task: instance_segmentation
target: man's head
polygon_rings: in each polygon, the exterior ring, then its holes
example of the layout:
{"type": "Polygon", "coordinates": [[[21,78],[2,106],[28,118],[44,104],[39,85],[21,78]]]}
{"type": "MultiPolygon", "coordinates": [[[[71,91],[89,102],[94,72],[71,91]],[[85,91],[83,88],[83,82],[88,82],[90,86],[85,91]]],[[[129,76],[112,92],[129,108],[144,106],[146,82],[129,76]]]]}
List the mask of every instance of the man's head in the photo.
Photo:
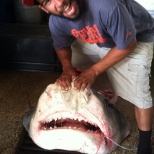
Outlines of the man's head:
{"type": "Polygon", "coordinates": [[[81,0],[22,0],[23,4],[26,5],[30,6],[38,4],[40,8],[41,9],[47,13],[50,13],[61,16],[72,19],[74,19],[78,16],[80,11],[80,7],[79,2],[81,0]]]}

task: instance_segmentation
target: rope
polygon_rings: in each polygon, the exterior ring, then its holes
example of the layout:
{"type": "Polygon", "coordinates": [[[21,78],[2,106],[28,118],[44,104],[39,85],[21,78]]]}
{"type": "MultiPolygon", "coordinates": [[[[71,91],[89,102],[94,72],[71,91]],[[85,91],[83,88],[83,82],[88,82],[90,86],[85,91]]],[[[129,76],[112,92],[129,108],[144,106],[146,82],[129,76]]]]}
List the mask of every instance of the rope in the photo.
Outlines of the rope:
{"type": "Polygon", "coordinates": [[[106,136],[104,136],[116,145],[121,148],[125,150],[132,151],[136,151],[138,149],[136,148],[128,148],[120,145],[115,142],[110,138],[106,136]]]}

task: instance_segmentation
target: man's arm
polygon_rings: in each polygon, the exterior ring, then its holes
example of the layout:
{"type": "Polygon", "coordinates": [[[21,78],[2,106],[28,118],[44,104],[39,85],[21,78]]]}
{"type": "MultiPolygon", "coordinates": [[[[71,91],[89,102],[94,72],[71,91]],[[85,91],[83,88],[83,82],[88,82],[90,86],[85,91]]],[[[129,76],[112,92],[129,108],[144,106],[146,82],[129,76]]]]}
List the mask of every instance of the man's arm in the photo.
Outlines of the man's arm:
{"type": "Polygon", "coordinates": [[[128,56],[134,49],[136,45],[136,39],[134,39],[126,48],[122,50],[118,50],[116,46],[111,49],[106,56],[92,66],[88,69],[82,72],[75,81],[74,86],[79,90],[84,90],[86,88],[90,88],[96,77],[100,74],[108,69],[122,60],[128,56]]]}
{"type": "Polygon", "coordinates": [[[63,67],[63,70],[70,68],[71,70],[73,67],[71,61],[72,56],[72,52],[70,47],[66,48],[63,48],[59,50],[56,50],[56,53],[63,67]]]}
{"type": "Polygon", "coordinates": [[[94,69],[96,75],[98,75],[103,72],[107,70],[107,69],[111,67],[115,64],[119,62],[128,56],[134,49],[136,45],[136,39],[134,39],[126,48],[122,50],[118,50],[116,46],[112,48],[104,58],[103,58],[98,62],[91,67],[93,69],[94,69]]]}
{"type": "Polygon", "coordinates": [[[57,84],[61,86],[61,88],[67,90],[70,88],[72,80],[75,79],[74,84],[74,85],[77,90],[83,90],[86,88],[90,88],[94,81],[97,76],[111,67],[115,64],[119,62],[128,56],[134,49],[136,45],[136,39],[134,39],[126,48],[122,50],[118,50],[116,46],[111,49],[106,56],[92,66],[81,73],[79,75],[77,72],[73,67],[71,61],[72,53],[71,48],[64,48],[60,50],[57,50],[56,52],[62,64],[63,68],[63,72],[61,76],[57,79],[57,84]]]}
{"type": "Polygon", "coordinates": [[[72,80],[76,78],[78,75],[77,71],[73,68],[71,61],[72,56],[72,52],[71,47],[66,47],[68,48],[59,49],[61,50],[56,50],[57,55],[61,63],[63,68],[63,72],[59,78],[57,79],[56,83],[61,86],[61,88],[66,90],[70,89],[72,80]]]}

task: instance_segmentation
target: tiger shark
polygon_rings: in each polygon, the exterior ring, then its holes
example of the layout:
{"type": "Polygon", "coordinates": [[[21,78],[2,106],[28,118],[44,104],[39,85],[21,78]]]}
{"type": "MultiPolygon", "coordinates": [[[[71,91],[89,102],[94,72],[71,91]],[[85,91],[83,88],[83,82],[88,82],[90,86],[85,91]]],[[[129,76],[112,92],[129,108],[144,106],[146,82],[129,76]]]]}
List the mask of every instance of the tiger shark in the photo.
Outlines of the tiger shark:
{"type": "Polygon", "coordinates": [[[61,89],[56,83],[54,83],[47,86],[47,87],[41,95],[38,101],[38,103],[34,110],[26,113],[23,119],[23,124],[29,135],[35,144],[44,149],[49,150],[59,149],[64,150],[90,154],[106,154],[111,152],[116,149],[117,145],[122,143],[123,140],[129,135],[130,131],[130,126],[128,121],[122,114],[110,101],[111,100],[107,98],[101,93],[92,88],[88,89],[84,91],[78,91],[74,88],[73,83],[71,89],[66,91],[61,89]]]}

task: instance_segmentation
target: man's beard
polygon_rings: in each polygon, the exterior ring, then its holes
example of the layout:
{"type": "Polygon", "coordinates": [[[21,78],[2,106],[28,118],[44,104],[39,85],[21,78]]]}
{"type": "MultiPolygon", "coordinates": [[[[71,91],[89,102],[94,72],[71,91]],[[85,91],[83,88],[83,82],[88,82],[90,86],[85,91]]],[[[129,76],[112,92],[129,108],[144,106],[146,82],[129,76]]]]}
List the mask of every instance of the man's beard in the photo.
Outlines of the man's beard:
{"type": "MultiPolygon", "coordinates": [[[[64,15],[64,14],[63,10],[58,13],[60,14],[56,16],[60,16],[68,19],[74,20],[78,19],[81,13],[81,4],[80,0],[73,0],[75,3],[78,9],[77,10],[76,14],[73,16],[68,17],[64,15]]],[[[69,0],[69,5],[73,5],[71,4],[72,2],[72,0],[69,0]]]]}

